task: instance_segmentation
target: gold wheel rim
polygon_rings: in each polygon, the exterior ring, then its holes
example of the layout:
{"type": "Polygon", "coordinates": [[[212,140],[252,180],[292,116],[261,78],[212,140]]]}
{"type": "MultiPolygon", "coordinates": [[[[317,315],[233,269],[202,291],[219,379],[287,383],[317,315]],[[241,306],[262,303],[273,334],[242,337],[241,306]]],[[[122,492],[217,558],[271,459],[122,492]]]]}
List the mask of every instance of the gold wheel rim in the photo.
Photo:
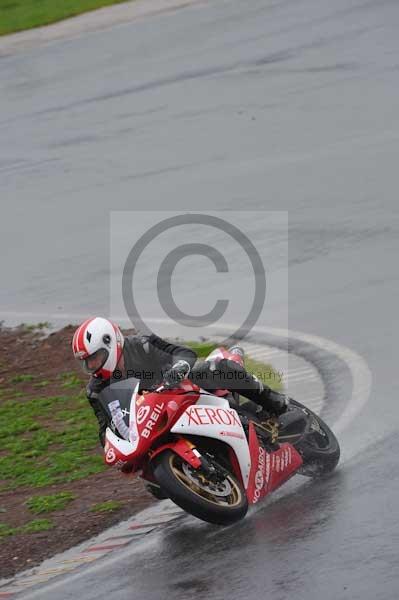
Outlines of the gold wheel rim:
{"type": "MultiPolygon", "coordinates": [[[[228,476],[226,478],[231,487],[231,493],[227,496],[216,496],[206,490],[198,485],[184,473],[180,466],[182,459],[173,453],[169,458],[169,465],[177,480],[193,493],[205,500],[220,507],[230,507],[232,508],[239,505],[242,501],[242,493],[241,489],[237,483],[232,477],[228,476]]],[[[205,475],[204,478],[206,480],[205,475]]]]}

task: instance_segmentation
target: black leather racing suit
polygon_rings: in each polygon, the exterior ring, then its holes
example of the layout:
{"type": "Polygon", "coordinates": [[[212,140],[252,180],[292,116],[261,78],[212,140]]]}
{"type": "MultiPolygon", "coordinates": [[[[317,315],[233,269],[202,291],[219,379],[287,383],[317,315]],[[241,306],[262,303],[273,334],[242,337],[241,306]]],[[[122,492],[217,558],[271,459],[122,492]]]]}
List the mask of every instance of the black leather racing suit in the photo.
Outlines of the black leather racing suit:
{"type": "Polygon", "coordinates": [[[109,419],[99,400],[99,394],[105,387],[122,379],[133,377],[140,380],[140,389],[149,389],[163,381],[163,374],[167,371],[179,360],[187,361],[191,368],[189,379],[207,391],[212,391],[216,389],[228,389],[246,397],[265,408],[273,411],[273,390],[263,385],[236,362],[223,359],[214,364],[204,361],[199,362],[194,366],[197,358],[196,353],[189,348],[171,343],[153,334],[149,336],[130,336],[125,338],[123,351],[124,365],[123,372],[116,368],[111,379],[105,380],[92,376],[87,387],[87,397],[99,422],[99,435],[102,446],[104,445],[105,431],[110,424],[109,419]]]}

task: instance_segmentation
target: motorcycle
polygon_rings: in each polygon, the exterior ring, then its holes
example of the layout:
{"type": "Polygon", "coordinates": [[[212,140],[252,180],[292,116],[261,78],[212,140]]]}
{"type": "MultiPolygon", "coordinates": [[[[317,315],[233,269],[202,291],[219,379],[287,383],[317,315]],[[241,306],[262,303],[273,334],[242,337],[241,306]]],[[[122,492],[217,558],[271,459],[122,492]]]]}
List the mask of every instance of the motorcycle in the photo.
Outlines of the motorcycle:
{"type": "MultiPolygon", "coordinates": [[[[340,449],[336,437],[320,417],[298,402],[291,400],[288,411],[275,419],[266,413],[257,414],[250,402],[240,407],[236,394],[224,389],[210,394],[187,379],[171,387],[162,383],[153,391],[139,391],[140,381],[129,379],[111,385],[103,391],[101,400],[111,419],[114,430],[107,428],[104,452],[106,465],[115,466],[125,473],[139,474],[155,492],[158,498],[167,497],[184,510],[202,520],[219,525],[226,525],[242,519],[251,505],[257,503],[296,474],[312,477],[320,477],[332,471],[339,461],[340,449]]],[[[224,357],[243,363],[243,357],[224,348],[217,348],[206,359],[215,362],[224,357]]]]}

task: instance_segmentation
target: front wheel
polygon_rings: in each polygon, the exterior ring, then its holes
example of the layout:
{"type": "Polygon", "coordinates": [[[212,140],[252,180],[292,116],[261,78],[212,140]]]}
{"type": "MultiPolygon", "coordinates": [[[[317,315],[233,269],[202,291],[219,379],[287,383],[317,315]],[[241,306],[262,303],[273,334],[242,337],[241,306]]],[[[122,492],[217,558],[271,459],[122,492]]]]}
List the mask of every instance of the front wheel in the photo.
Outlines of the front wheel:
{"type": "Polygon", "coordinates": [[[248,510],[248,503],[245,492],[232,474],[225,472],[216,479],[210,479],[199,469],[194,469],[179,456],[170,450],[166,450],[154,459],[154,476],[161,487],[173,502],[194,516],[211,523],[222,525],[230,524],[243,518],[248,510]]]}

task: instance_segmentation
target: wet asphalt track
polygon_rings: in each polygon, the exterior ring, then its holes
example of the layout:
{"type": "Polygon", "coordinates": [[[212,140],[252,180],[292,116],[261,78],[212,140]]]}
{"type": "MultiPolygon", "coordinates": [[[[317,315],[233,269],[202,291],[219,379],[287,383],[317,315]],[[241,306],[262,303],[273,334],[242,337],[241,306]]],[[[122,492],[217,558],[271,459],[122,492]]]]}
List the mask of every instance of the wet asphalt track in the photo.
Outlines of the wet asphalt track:
{"type": "MultiPolygon", "coordinates": [[[[398,426],[397,383],[398,212],[397,203],[399,132],[398,108],[399,92],[399,4],[395,1],[310,0],[242,3],[218,0],[202,2],[182,10],[0,60],[0,154],[2,314],[9,320],[21,321],[21,312],[41,316],[49,314],[108,312],[108,210],[134,208],[289,210],[289,327],[331,339],[363,355],[373,374],[373,386],[369,404],[340,436],[345,455],[341,468],[327,482],[291,484],[239,525],[221,530],[187,519],[145,543],[140,552],[131,547],[112,562],[84,571],[80,577],[40,591],[40,599],[93,599],[228,598],[232,600],[253,598],[396,599],[398,595],[398,426]]],[[[259,324],[281,326],[277,295],[259,324]]],[[[253,219],[253,234],[258,237],[264,224],[253,219]]],[[[341,386],[350,391],[350,382],[343,370],[341,386]]],[[[342,373],[335,369],[333,376],[339,382],[342,373]]]]}

